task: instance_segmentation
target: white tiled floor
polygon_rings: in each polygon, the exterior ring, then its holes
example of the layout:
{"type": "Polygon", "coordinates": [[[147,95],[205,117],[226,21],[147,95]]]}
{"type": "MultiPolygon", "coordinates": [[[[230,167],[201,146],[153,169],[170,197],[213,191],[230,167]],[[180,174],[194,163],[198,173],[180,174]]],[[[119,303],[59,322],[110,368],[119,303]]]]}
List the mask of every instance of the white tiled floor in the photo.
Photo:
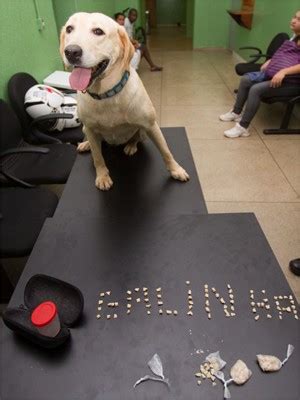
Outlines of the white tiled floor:
{"type": "MultiPolygon", "coordinates": [[[[265,136],[261,131],[268,127],[277,127],[283,112],[282,104],[262,105],[250,128],[251,134],[248,138],[228,139],[223,136],[223,131],[234,124],[218,121],[218,115],[229,110],[234,101],[233,90],[238,87],[239,78],[234,71],[234,60],[230,51],[220,50],[192,51],[191,40],[185,38],[184,30],[175,28],[161,28],[152,32],[149,43],[155,63],[164,67],[163,72],[150,72],[147,64],[143,59],[139,72],[157,111],[158,119],[161,126],[185,126],[189,139],[199,177],[207,204],[210,213],[238,212],[254,212],[296,296],[300,301],[300,278],[292,274],[288,268],[289,259],[300,257],[300,135],[265,136]]],[[[300,126],[300,121],[294,117],[291,122],[291,126],[300,126]]]]}

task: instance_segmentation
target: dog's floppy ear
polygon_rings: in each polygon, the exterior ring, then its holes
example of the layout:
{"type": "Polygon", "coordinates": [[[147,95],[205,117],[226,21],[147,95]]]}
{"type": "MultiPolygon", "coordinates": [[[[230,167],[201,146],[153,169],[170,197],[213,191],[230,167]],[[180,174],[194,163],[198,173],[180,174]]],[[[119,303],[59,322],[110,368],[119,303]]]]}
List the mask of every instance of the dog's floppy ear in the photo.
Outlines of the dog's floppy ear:
{"type": "Polygon", "coordinates": [[[118,32],[123,49],[123,61],[125,69],[129,69],[129,65],[132,58],[135,50],[124,27],[120,26],[118,28],[118,32]]]}
{"type": "Polygon", "coordinates": [[[64,53],[64,49],[65,33],[65,26],[63,26],[61,30],[60,37],[60,53],[63,58],[64,53]]]}

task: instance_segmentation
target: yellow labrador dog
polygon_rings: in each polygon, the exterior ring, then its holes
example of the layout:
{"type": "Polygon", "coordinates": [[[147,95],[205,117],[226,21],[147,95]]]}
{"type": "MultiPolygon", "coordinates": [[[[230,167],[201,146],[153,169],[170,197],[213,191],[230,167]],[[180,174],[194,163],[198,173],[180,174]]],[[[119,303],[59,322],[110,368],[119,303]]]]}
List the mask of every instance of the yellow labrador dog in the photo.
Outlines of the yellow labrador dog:
{"type": "Polygon", "coordinates": [[[137,143],[147,135],[154,142],[161,154],[168,170],[173,178],[182,181],[186,181],[190,178],[187,173],[175,160],[169,149],[156,120],[155,110],[147,93],[139,77],[130,64],[134,49],[124,28],[108,17],[99,13],[87,13],[82,12],[72,15],[62,29],[60,49],[65,65],[73,68],[70,78],[70,86],[78,91],[78,113],[83,125],[83,130],[88,140],[78,145],[78,152],[91,150],[96,171],[96,187],[102,190],[109,190],[113,183],[102,155],[101,144],[103,140],[111,144],[126,144],[123,151],[128,155],[133,155],[137,150],[137,143]]]}

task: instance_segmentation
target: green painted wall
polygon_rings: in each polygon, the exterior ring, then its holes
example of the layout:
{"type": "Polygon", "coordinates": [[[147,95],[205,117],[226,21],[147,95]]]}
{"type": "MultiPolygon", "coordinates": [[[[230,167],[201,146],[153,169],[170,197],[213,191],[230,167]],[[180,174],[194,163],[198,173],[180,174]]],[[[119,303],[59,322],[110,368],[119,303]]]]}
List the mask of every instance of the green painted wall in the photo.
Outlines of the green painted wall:
{"type": "Polygon", "coordinates": [[[137,9],[139,14],[137,22],[137,26],[141,25],[142,19],[142,8],[145,0],[53,0],[53,6],[55,14],[57,25],[57,30],[59,31],[69,17],[71,15],[78,11],[93,12],[100,12],[109,16],[109,17],[113,17],[116,12],[121,12],[128,7],[137,9]]]}
{"type": "Polygon", "coordinates": [[[111,17],[113,17],[116,12],[120,12],[128,7],[137,9],[139,13],[139,17],[136,25],[139,26],[141,23],[141,0],[52,0],[57,26],[58,33],[69,16],[76,12],[82,11],[87,12],[100,12],[105,14],[111,17]]]}
{"type": "Polygon", "coordinates": [[[38,29],[36,14],[33,0],[0,0],[0,28],[1,46],[0,69],[0,97],[7,100],[7,92],[6,87],[9,79],[15,72],[27,72],[31,74],[39,81],[53,71],[58,69],[62,69],[62,64],[58,50],[59,44],[57,35],[55,19],[51,0],[36,0],[40,16],[45,20],[45,28],[41,33],[38,29]]]}
{"type": "Polygon", "coordinates": [[[115,0],[115,7],[116,11],[122,11],[127,8],[134,8],[138,10],[139,12],[140,5],[140,1],[138,0],[115,0]]]}
{"type": "Polygon", "coordinates": [[[186,33],[187,37],[191,37],[193,36],[194,22],[194,0],[186,0],[186,33]]]}
{"type": "Polygon", "coordinates": [[[140,0],[139,3],[140,15],[141,19],[140,17],[140,22],[143,27],[145,27],[146,22],[145,11],[146,11],[145,0],[140,0]]]}
{"type": "Polygon", "coordinates": [[[83,11],[86,12],[100,12],[109,16],[112,17],[115,12],[115,0],[52,0],[57,26],[58,33],[61,28],[69,17],[69,16],[77,12],[83,11]]]}
{"type": "Polygon", "coordinates": [[[195,0],[194,13],[193,48],[217,47],[226,48],[228,47],[230,21],[226,10],[230,8],[231,0],[195,0]]]}
{"type": "Polygon", "coordinates": [[[248,30],[239,26],[236,22],[231,23],[231,48],[237,52],[244,58],[248,54],[244,51],[238,51],[239,47],[251,45],[265,50],[273,37],[279,32],[285,32],[289,33],[291,32],[289,27],[291,18],[300,7],[300,3],[299,0],[256,0],[254,11],[254,15],[252,29],[248,30]]]}
{"type": "Polygon", "coordinates": [[[179,21],[182,25],[186,23],[186,0],[160,0],[156,2],[157,12],[157,25],[176,25],[179,21]]]}

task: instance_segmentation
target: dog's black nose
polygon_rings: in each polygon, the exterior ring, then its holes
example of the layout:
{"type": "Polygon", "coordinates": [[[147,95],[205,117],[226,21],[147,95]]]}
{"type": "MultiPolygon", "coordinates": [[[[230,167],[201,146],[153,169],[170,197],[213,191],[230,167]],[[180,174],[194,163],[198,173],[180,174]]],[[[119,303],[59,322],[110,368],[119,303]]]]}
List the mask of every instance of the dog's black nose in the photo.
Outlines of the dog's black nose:
{"type": "Polygon", "coordinates": [[[76,64],[79,62],[83,52],[82,51],[81,47],[80,47],[77,45],[70,45],[66,47],[64,52],[66,57],[71,64],[76,64]]]}

